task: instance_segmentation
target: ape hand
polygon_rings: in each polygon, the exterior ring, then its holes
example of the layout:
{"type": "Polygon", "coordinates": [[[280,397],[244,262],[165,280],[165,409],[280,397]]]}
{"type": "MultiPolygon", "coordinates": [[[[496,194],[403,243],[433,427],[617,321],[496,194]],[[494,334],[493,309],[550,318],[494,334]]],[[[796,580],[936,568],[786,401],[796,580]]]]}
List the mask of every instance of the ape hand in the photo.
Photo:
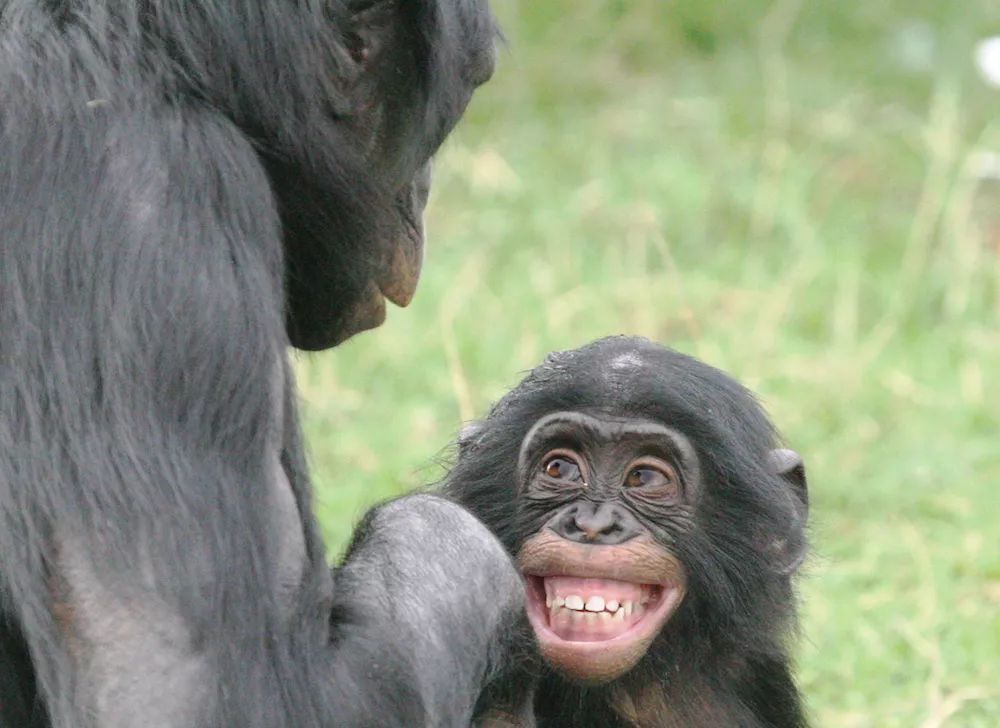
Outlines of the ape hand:
{"type": "Polygon", "coordinates": [[[356,716],[345,717],[344,726],[363,725],[370,714],[406,716],[400,726],[468,727],[484,687],[519,661],[511,650],[524,641],[524,589],[519,574],[499,541],[470,513],[450,501],[430,495],[414,495],[396,500],[372,510],[358,527],[344,564],[335,573],[334,639],[352,643],[350,649],[338,649],[336,689],[355,693],[356,716]]]}

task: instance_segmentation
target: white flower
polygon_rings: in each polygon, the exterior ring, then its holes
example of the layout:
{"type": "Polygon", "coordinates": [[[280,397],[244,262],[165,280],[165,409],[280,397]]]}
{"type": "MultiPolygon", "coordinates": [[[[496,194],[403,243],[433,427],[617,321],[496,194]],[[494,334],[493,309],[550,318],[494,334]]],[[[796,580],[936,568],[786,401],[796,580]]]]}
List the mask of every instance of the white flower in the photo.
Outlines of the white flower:
{"type": "Polygon", "coordinates": [[[978,69],[984,80],[991,85],[1000,87],[1000,36],[995,36],[982,40],[977,44],[975,54],[978,69]]]}

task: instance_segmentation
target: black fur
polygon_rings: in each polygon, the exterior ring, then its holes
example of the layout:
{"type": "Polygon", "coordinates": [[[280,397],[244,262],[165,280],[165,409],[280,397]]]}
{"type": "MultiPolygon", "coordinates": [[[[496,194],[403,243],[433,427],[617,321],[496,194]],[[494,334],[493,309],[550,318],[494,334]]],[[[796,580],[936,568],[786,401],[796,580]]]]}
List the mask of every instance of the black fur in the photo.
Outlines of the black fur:
{"type": "Polygon", "coordinates": [[[535,704],[538,726],[611,727],[722,726],[800,728],[806,724],[791,673],[786,640],[794,628],[795,605],[790,574],[805,548],[804,506],[786,480],[768,468],[768,454],[778,446],[778,434],[751,393],[726,374],[692,358],[641,339],[616,336],[549,357],[496,405],[485,419],[468,427],[461,440],[458,461],[446,480],[445,491],[480,517],[514,555],[536,529],[538,520],[524,516],[519,501],[518,451],[526,434],[540,417],[553,412],[572,411],[654,420],[684,433],[697,448],[705,491],[695,508],[693,529],[668,545],[686,567],[689,576],[688,595],[641,662],[630,672],[611,684],[590,687],[571,683],[555,674],[546,674],[538,687],[535,704]],[[630,701],[651,707],[650,686],[664,698],[664,710],[639,722],[627,718],[630,701]]]}
{"type": "Polygon", "coordinates": [[[495,29],[485,3],[468,0],[356,1],[306,0],[0,0],[0,482],[0,727],[25,728],[30,714],[57,728],[359,726],[463,725],[489,672],[494,631],[518,601],[491,593],[514,577],[508,559],[474,520],[440,501],[401,501],[359,537],[357,555],[332,583],[313,517],[286,347],[325,348],[358,330],[350,315],[372,283],[382,281],[400,235],[418,235],[427,161],[461,113],[474,87],[489,75],[495,29]],[[456,522],[455,540],[402,544],[392,530],[416,528],[432,517],[456,522]],[[470,559],[488,581],[459,594],[470,559]],[[410,593],[421,602],[400,619],[392,600],[410,593]],[[494,621],[480,615],[497,605],[494,621]]]}

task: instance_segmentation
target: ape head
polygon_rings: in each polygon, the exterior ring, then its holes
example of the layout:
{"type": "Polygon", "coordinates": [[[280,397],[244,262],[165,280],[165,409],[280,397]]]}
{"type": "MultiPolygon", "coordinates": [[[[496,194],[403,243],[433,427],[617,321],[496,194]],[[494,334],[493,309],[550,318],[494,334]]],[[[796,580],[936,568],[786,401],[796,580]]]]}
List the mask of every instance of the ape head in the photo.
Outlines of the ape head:
{"type": "Polygon", "coordinates": [[[351,0],[336,18],[333,27],[340,31],[331,50],[341,64],[331,77],[340,81],[312,130],[328,136],[314,148],[323,153],[293,154],[291,168],[280,146],[272,156],[271,168],[281,203],[286,235],[290,339],[299,348],[319,349],[334,345],[356,333],[379,325],[385,320],[385,299],[405,307],[414,295],[423,260],[424,242],[423,214],[431,183],[430,159],[461,116],[475,88],[492,76],[497,31],[485,0],[351,0]]]}
{"type": "Polygon", "coordinates": [[[281,0],[254,3],[252,12],[239,3],[211,1],[194,3],[174,1],[174,12],[164,8],[144,15],[152,53],[168,52],[170,58],[149,65],[174,70],[171,86],[230,118],[252,139],[266,167],[279,207],[285,245],[288,332],[293,345],[306,349],[323,349],[384,321],[386,299],[405,307],[414,294],[424,253],[422,216],[430,185],[430,159],[463,112],[475,88],[492,75],[497,30],[486,0],[357,0],[292,3],[281,0]]]}
{"type": "Polygon", "coordinates": [[[778,448],[776,432],[751,394],[727,375],[692,358],[637,338],[616,337],[598,341],[577,350],[552,355],[463,435],[458,463],[447,479],[447,490],[486,522],[516,557],[526,581],[529,617],[545,660],[559,673],[575,682],[603,683],[641,669],[683,675],[683,666],[704,672],[720,661],[751,654],[784,655],[781,639],[794,610],[790,578],[805,556],[806,484],[801,459],[792,451],[778,448]]]}

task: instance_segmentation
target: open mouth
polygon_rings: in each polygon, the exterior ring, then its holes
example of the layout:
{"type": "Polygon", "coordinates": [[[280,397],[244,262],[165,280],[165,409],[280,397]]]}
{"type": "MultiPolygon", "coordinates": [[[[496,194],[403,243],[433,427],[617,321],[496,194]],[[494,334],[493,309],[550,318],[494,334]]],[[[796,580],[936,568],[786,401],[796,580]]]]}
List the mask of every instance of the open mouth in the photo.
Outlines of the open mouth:
{"type": "Polygon", "coordinates": [[[522,545],[516,560],[525,578],[527,615],[536,635],[542,655],[552,667],[570,678],[584,682],[606,682],[622,675],[636,665],[683,600],[687,578],[685,569],[678,559],[646,534],[615,545],[594,545],[569,541],[545,528],[522,545]]]}
{"type": "Polygon", "coordinates": [[[528,576],[529,596],[541,626],[559,640],[571,642],[602,642],[627,636],[650,618],[655,622],[665,606],[669,607],[677,594],[677,590],[668,585],[637,584],[618,580],[556,576],[528,576]]]}
{"type": "Polygon", "coordinates": [[[564,642],[581,643],[597,643],[641,637],[648,630],[658,631],[680,597],[680,588],[669,584],[638,584],[619,580],[560,576],[529,576],[527,578],[528,587],[529,617],[540,636],[564,642]]]}
{"type": "Polygon", "coordinates": [[[526,575],[528,616],[545,657],[554,666],[571,677],[588,682],[605,681],[624,673],[638,661],[672,614],[683,596],[683,587],[676,584],[643,584],[604,578],[526,575]]]}

